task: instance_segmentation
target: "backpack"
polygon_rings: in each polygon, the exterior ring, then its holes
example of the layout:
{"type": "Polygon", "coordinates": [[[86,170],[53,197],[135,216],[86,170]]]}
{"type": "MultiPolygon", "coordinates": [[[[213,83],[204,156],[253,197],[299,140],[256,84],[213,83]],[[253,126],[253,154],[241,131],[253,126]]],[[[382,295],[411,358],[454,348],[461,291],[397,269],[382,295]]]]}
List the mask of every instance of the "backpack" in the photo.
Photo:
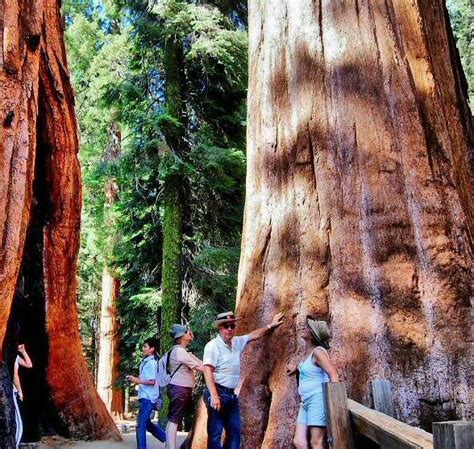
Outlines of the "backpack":
{"type": "Polygon", "coordinates": [[[168,370],[171,355],[172,351],[178,346],[174,346],[158,360],[156,377],[155,386],[158,390],[158,397],[155,403],[155,409],[160,410],[163,404],[164,396],[166,388],[171,381],[176,372],[181,368],[182,364],[181,364],[170,374],[168,370]]]}

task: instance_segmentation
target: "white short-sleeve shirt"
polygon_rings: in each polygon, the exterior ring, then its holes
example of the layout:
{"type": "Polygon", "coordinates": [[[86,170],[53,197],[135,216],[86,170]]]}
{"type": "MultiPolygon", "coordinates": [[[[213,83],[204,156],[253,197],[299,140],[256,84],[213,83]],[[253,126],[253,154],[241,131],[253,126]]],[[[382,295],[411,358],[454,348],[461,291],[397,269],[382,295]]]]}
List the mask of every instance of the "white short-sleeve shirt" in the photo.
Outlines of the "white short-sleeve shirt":
{"type": "MultiPolygon", "coordinates": [[[[153,355],[147,357],[141,362],[139,372],[139,376],[140,380],[145,381],[156,380],[157,370],[157,363],[153,355]]],[[[147,399],[155,402],[158,397],[159,390],[153,385],[146,385],[140,384],[138,394],[139,399],[147,399]]]]}
{"type": "Polygon", "coordinates": [[[203,364],[215,367],[214,378],[216,383],[225,387],[233,389],[238,386],[240,379],[241,355],[245,348],[249,340],[249,335],[237,336],[232,338],[230,345],[227,345],[223,340],[219,334],[218,336],[206,344],[204,351],[203,364]]]}

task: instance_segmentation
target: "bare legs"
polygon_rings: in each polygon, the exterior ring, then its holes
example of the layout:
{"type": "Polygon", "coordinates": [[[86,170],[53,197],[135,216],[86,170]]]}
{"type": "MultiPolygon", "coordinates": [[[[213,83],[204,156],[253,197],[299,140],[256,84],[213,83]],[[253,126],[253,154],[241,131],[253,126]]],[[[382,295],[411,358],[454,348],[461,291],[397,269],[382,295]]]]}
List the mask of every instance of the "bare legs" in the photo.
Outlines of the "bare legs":
{"type": "Polygon", "coordinates": [[[168,423],[166,429],[166,433],[167,437],[166,442],[166,449],[177,449],[176,443],[178,424],[168,421],[168,423]]]}
{"type": "Polygon", "coordinates": [[[311,427],[310,428],[310,435],[311,449],[326,449],[327,445],[326,428],[324,427],[319,427],[313,426],[311,427]]]}
{"type": "Polygon", "coordinates": [[[311,426],[309,427],[303,424],[297,424],[293,441],[293,443],[296,449],[308,449],[308,427],[310,434],[310,449],[326,449],[326,427],[321,427],[311,426]]]}
{"type": "Polygon", "coordinates": [[[308,449],[308,437],[307,439],[308,428],[306,425],[302,424],[297,424],[293,441],[293,443],[296,449],[308,449]]]}

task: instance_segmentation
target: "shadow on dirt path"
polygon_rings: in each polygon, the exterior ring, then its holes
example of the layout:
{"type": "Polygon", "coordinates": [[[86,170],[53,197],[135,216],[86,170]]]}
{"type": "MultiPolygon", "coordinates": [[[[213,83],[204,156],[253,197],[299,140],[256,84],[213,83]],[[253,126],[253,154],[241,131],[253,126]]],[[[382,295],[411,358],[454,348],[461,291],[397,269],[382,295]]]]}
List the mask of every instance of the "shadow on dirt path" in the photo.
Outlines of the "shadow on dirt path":
{"type": "MultiPolygon", "coordinates": [[[[133,431],[132,433],[122,434],[123,442],[107,441],[94,441],[90,442],[76,441],[72,441],[60,438],[52,438],[44,439],[42,443],[35,448],[42,449],[135,449],[136,447],[135,433],[133,431]]],[[[164,449],[165,445],[148,434],[147,437],[148,449],[164,449]]],[[[181,444],[185,439],[187,433],[179,433],[178,438],[178,444],[181,444]]],[[[22,445],[22,448],[28,449],[34,447],[31,445],[22,445]]]]}

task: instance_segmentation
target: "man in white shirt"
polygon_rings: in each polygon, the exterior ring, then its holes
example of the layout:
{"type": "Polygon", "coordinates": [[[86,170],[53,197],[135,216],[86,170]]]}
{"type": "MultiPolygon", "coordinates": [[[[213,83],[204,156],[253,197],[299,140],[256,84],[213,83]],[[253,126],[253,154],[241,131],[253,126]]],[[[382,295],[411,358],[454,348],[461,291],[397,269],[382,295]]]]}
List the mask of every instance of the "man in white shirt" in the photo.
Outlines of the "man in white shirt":
{"type": "Polygon", "coordinates": [[[157,345],[154,339],[146,339],[142,348],[144,357],[140,365],[139,372],[139,377],[131,376],[127,376],[128,380],[139,386],[138,396],[139,400],[139,412],[137,422],[136,436],[138,449],[147,449],[146,433],[147,429],[155,438],[164,443],[166,439],[166,433],[162,428],[151,421],[152,414],[154,410],[155,404],[159,394],[159,390],[155,386],[157,371],[157,362],[155,358],[156,349],[157,345]]]}
{"type": "Polygon", "coordinates": [[[240,318],[235,317],[234,312],[226,312],[218,315],[215,323],[220,334],[206,345],[203,358],[206,387],[204,391],[204,399],[208,409],[208,449],[222,449],[221,439],[223,430],[226,430],[226,449],[239,449],[241,428],[240,413],[238,397],[235,390],[239,385],[240,375],[241,356],[248,342],[258,339],[280,326],[283,321],[283,315],[280,313],[275,316],[269,325],[242,336],[235,336],[236,323],[240,318]]]}

